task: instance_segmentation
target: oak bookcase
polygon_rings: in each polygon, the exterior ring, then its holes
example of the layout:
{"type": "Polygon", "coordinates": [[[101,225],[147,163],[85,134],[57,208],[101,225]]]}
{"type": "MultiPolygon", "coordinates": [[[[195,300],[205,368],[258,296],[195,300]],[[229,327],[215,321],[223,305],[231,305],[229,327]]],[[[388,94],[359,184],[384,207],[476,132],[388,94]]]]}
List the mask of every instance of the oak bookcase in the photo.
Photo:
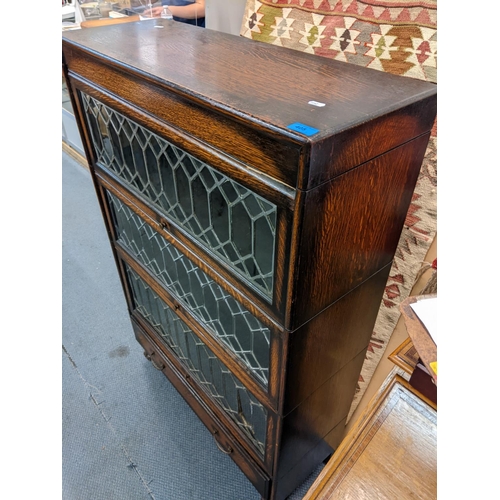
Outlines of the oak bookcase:
{"type": "Polygon", "coordinates": [[[284,500],[339,444],[382,297],[436,113],[436,85],[400,77],[230,35],[166,20],[149,20],[62,33],[63,68],[96,191],[113,250],[136,337],[153,366],[164,373],[212,433],[219,448],[237,463],[264,499],[284,500]]]}

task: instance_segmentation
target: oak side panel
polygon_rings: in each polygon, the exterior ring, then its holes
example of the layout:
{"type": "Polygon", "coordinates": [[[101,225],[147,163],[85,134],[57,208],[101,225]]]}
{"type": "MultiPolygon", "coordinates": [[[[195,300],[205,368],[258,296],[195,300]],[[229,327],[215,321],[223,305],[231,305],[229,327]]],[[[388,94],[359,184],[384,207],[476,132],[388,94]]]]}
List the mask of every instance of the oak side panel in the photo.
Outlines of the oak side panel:
{"type": "Polygon", "coordinates": [[[347,417],[358,380],[361,368],[365,359],[366,348],[321,386],[295,409],[283,419],[278,469],[274,476],[278,478],[282,477],[310,451],[338,424],[347,417]]]}
{"type": "Polygon", "coordinates": [[[312,146],[311,151],[309,178],[305,180],[302,189],[310,189],[349,170],[406,142],[429,132],[432,128],[435,119],[437,108],[437,100],[435,95],[383,116],[370,119],[356,127],[345,130],[337,134],[333,139],[319,141],[312,146]]]}
{"type": "Polygon", "coordinates": [[[342,296],[392,261],[400,237],[430,135],[426,134],[364,164],[306,193],[298,266],[295,270],[292,294],[294,307],[288,328],[293,331],[342,296]]]}
{"type": "Polygon", "coordinates": [[[385,287],[391,266],[389,263],[381,270],[290,335],[289,351],[287,363],[287,380],[283,410],[284,416],[289,413],[322,384],[355,357],[361,350],[366,349],[369,343],[380,305],[380,299],[385,287]]]}

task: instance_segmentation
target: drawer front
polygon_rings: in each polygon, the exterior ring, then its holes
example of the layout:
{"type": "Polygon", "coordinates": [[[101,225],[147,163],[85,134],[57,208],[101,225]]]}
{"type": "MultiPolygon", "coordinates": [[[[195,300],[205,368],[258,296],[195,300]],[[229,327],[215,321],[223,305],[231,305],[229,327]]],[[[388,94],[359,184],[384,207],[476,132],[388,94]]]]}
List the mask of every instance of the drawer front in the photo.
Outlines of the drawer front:
{"type": "Polygon", "coordinates": [[[235,422],[242,433],[254,447],[260,457],[264,459],[266,444],[267,420],[267,410],[201,340],[174,312],[130,267],[125,264],[128,280],[130,285],[134,309],[151,327],[168,347],[210,398],[235,422]]]}
{"type": "Polygon", "coordinates": [[[154,341],[149,336],[133,319],[132,322],[136,338],[144,349],[144,354],[151,362],[155,368],[163,372],[184,398],[212,434],[218,448],[224,453],[230,456],[241,469],[263,498],[267,498],[270,490],[270,478],[248,454],[235,439],[228,435],[223,425],[216,416],[192,390],[191,386],[186,382],[186,378],[172,365],[170,361],[157,347],[154,341]]]}
{"type": "Polygon", "coordinates": [[[277,205],[269,201],[132,120],[84,92],[80,92],[83,108],[96,158],[100,165],[120,178],[128,188],[145,198],[177,224],[210,253],[229,265],[231,269],[269,302],[273,298],[277,231],[277,205]]]}
{"type": "Polygon", "coordinates": [[[137,261],[141,263],[163,284],[170,294],[185,306],[213,336],[217,338],[247,366],[255,378],[267,389],[269,380],[270,344],[271,330],[254,316],[209,276],[113,194],[106,190],[117,240],[137,261]]]}

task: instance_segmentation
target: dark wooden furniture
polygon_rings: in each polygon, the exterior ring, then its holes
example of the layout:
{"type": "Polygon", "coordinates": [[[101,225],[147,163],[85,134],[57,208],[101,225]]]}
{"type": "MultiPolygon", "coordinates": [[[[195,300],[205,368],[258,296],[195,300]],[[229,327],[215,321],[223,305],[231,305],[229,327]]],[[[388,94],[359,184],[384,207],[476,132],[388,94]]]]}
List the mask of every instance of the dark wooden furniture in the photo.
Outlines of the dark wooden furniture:
{"type": "Polygon", "coordinates": [[[204,422],[220,448],[238,464],[264,499],[285,499],[340,442],[393,257],[404,222],[436,112],[436,88],[432,84],[370,70],[171,21],[153,20],[68,32],[63,34],[63,64],[95,185],[126,296],[136,337],[154,367],[163,372],[204,422]]]}
{"type": "Polygon", "coordinates": [[[303,500],[334,500],[375,498],[379,500],[408,499],[433,500],[437,499],[437,413],[435,405],[419,393],[399,374],[396,367],[389,375],[379,391],[369,404],[306,494],[303,500]]]}

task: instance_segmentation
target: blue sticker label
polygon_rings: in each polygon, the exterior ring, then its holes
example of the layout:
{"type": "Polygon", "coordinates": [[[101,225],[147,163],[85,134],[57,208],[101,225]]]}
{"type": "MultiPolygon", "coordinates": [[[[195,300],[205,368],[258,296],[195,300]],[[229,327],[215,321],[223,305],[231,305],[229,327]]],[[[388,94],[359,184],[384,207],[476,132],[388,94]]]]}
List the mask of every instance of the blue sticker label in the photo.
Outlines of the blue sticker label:
{"type": "Polygon", "coordinates": [[[310,126],[304,124],[299,122],[295,122],[295,123],[288,125],[287,128],[301,133],[307,136],[310,136],[315,134],[319,132],[319,130],[310,126]]]}

